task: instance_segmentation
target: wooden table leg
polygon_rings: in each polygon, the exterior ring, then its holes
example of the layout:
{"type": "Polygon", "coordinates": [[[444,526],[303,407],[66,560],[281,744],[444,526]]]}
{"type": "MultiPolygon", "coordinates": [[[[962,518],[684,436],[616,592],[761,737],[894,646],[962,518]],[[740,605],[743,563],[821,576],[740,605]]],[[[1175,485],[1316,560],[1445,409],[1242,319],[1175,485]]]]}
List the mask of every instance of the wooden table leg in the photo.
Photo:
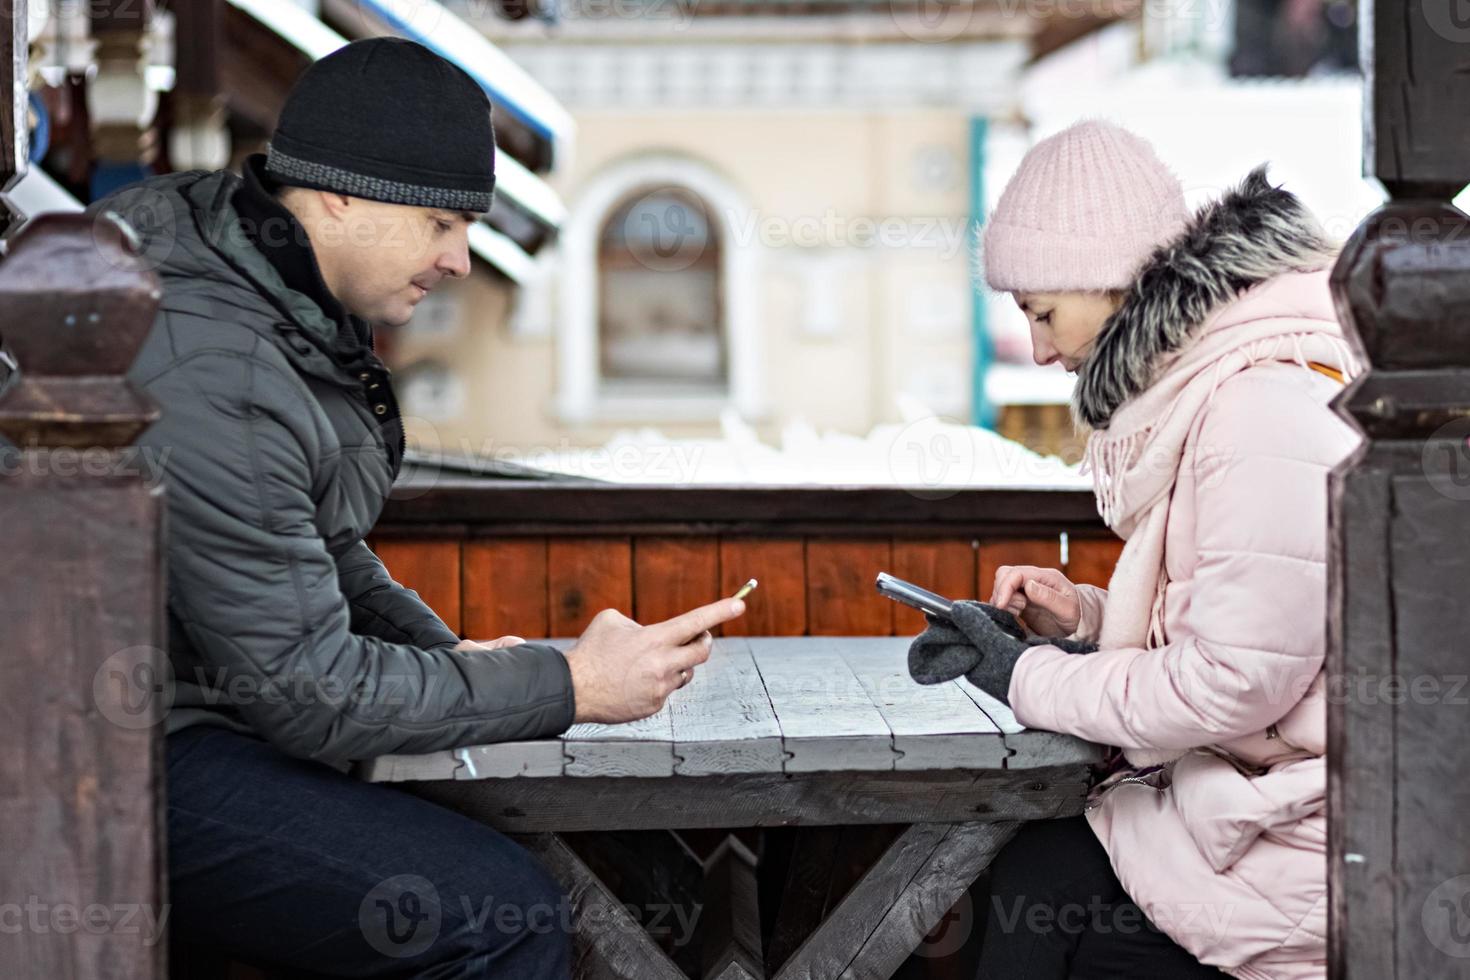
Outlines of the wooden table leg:
{"type": "Polygon", "coordinates": [[[703,952],[702,980],[765,980],[758,903],[756,856],[736,835],[730,834],[705,863],[705,885],[701,936],[703,952]]]}
{"type": "Polygon", "coordinates": [[[775,975],[775,980],[888,980],[980,874],[1020,825],[1013,823],[976,823],[956,824],[917,824],[909,826],[775,975]]]}
{"type": "Polygon", "coordinates": [[[517,841],[538,858],[567,891],[573,906],[574,954],[573,976],[578,980],[688,980],[687,976],[650,937],[619,900],[570,848],[559,834],[551,833],[515,837],[517,841]]]}

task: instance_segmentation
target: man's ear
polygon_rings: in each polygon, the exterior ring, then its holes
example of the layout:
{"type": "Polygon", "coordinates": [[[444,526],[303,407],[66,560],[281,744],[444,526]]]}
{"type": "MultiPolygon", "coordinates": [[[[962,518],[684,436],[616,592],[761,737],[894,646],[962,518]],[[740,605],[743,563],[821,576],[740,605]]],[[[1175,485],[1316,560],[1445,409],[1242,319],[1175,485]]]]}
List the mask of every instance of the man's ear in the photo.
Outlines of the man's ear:
{"type": "Polygon", "coordinates": [[[316,191],[318,200],[324,214],[332,218],[341,220],[346,217],[351,204],[351,197],[341,193],[323,190],[316,191]]]}

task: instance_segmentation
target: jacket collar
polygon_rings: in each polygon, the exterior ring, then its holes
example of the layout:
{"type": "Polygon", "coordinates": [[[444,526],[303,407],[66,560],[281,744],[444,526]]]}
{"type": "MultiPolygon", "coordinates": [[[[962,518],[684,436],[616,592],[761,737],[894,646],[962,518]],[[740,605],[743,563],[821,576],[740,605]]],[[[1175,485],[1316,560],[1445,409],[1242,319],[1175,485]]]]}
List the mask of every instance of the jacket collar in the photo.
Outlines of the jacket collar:
{"type": "Polygon", "coordinates": [[[1179,235],[1153,251],[1126,292],[1121,307],[1105,322],[1079,373],[1071,405],[1076,422],[1094,429],[1105,429],[1119,407],[1149,387],[1163,358],[1184,348],[1214,313],[1253,286],[1287,272],[1318,270],[1330,262],[1332,246],[1315,218],[1294,194],[1269,184],[1264,165],[1253,170],[1240,185],[1198,211],[1179,235]]]}
{"type": "Polygon", "coordinates": [[[230,198],[246,235],[257,250],[265,256],[280,276],[285,286],[312,299],[329,319],[338,324],[348,324],[348,313],[325,283],[313,248],[304,228],[292,212],[273,195],[275,185],[264,171],[264,154],[254,154],[246,159],[242,168],[242,181],[230,198]]]}

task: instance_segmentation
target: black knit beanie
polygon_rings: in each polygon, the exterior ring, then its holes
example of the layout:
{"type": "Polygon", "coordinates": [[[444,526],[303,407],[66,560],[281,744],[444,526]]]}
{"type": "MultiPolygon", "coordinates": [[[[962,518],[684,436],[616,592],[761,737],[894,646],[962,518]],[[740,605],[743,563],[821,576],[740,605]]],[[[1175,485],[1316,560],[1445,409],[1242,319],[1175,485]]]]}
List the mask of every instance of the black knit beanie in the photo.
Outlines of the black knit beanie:
{"type": "Polygon", "coordinates": [[[495,147],[489,98],[465,71],[419,44],[402,38],[380,37],[350,43],[308,67],[290,92],[267,152],[266,172],[279,182],[392,203],[487,213],[493,200],[495,147]]]}

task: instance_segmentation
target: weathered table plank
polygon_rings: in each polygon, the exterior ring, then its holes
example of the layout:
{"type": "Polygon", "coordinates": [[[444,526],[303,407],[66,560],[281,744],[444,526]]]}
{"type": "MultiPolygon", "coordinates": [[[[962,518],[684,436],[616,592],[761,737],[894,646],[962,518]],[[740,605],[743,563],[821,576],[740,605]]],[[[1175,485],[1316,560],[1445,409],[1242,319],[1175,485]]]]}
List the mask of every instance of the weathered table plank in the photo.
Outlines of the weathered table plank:
{"type": "Polygon", "coordinates": [[[1017,769],[1074,763],[1090,764],[1101,761],[1102,751],[1100,747],[1073,736],[1049,731],[1029,729],[1019,723],[1010,707],[961,678],[951,682],[979,707],[999,728],[1009,754],[1004,764],[1008,768],[1017,769]]]}
{"type": "Polygon", "coordinates": [[[894,768],[902,770],[924,770],[958,768],[1000,768],[1009,754],[996,724],[954,682],[927,687],[918,684],[908,675],[906,649],[885,638],[854,638],[842,640],[841,654],[892,732],[892,746],[897,755],[894,768]]]}
{"type": "Polygon", "coordinates": [[[771,638],[752,645],[753,654],[781,729],[786,756],[785,772],[810,772],[836,770],[893,770],[897,757],[892,744],[892,730],[844,659],[842,648],[849,638],[804,638],[771,638]]]}
{"type": "Polygon", "coordinates": [[[737,772],[774,772],[783,770],[785,759],[780,726],[748,642],[738,638],[723,639],[707,663],[695,670],[694,677],[672,702],[670,709],[674,744],[675,770],[679,775],[695,776],[737,772]]]}

